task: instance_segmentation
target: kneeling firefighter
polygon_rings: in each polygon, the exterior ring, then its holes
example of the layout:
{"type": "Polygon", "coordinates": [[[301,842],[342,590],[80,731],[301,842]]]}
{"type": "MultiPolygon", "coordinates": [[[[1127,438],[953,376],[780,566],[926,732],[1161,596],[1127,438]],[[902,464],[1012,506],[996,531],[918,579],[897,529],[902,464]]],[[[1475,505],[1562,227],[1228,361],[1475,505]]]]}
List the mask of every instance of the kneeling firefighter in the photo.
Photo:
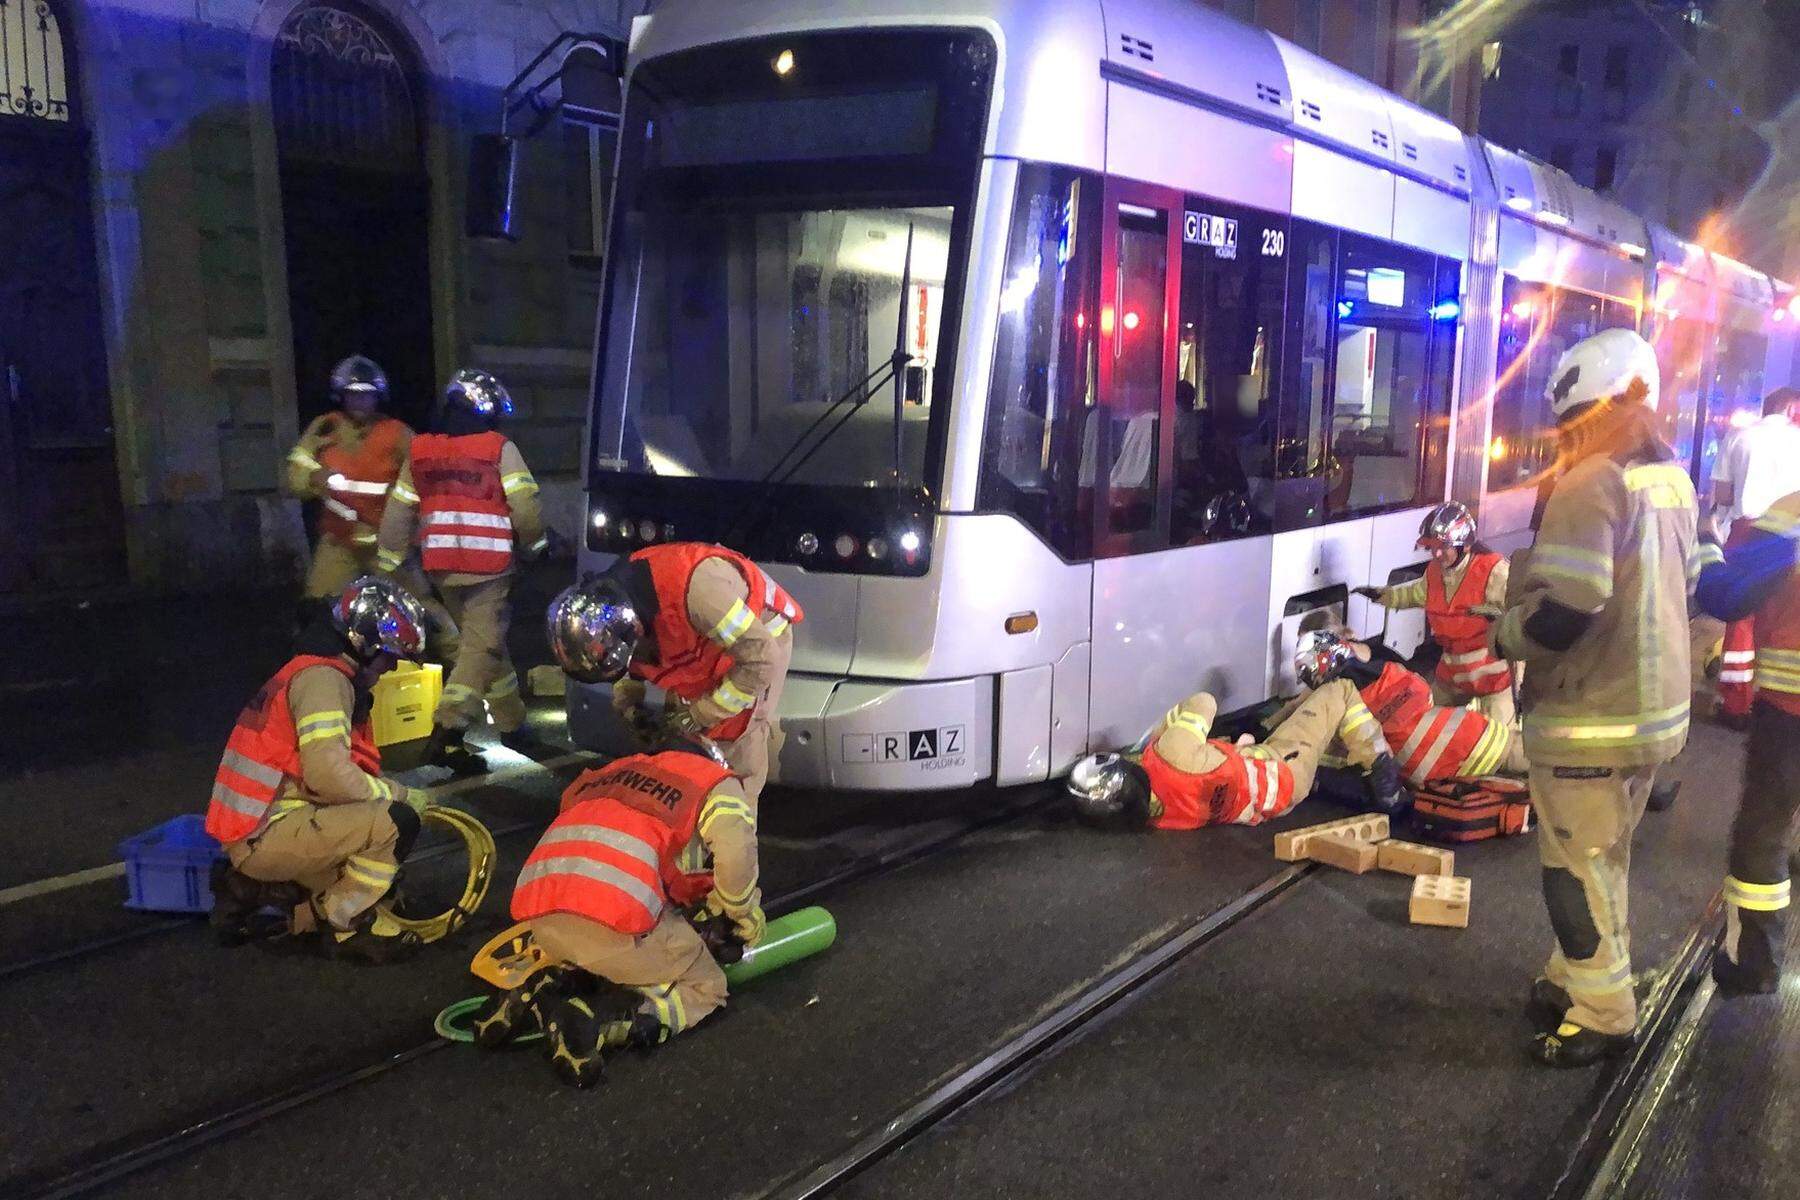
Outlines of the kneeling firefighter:
{"type": "Polygon", "coordinates": [[[559,1078],[576,1086],[589,1086],[600,1078],[604,1050],[624,1046],[650,1048],[693,1026],[727,1001],[726,975],[683,908],[697,905],[730,923],[731,937],[744,946],[755,945],[764,934],[754,813],[732,769],[694,742],[675,740],[659,753],[631,756],[581,774],[562,796],[561,810],[525,863],[512,899],[512,917],[529,925],[532,938],[550,963],[519,986],[496,997],[474,1023],[477,1044],[496,1047],[535,1024],[559,1078]],[[629,993],[614,1011],[583,997],[583,972],[629,993]],[[687,870],[710,856],[711,871],[687,870]]]}
{"type": "Polygon", "coordinates": [[[418,946],[420,940],[374,910],[393,885],[428,804],[426,793],[383,777],[368,715],[374,682],[401,658],[417,658],[424,646],[424,612],[415,599],[391,583],[366,576],[353,582],[325,617],[303,630],[299,653],[259,690],[239,716],[218,769],[204,827],[224,848],[230,867],[215,872],[212,924],[227,945],[261,934],[287,932],[310,939],[327,954],[379,962],[398,957],[418,946]],[[260,929],[256,912],[268,906],[292,910],[291,921],[260,929]]]}
{"type": "Polygon", "coordinates": [[[498,379],[483,370],[462,369],[448,383],[433,433],[415,436],[381,521],[378,566],[388,574],[399,569],[417,535],[423,567],[462,633],[436,712],[426,759],[464,776],[486,771],[484,759],[464,744],[465,733],[490,714],[505,746],[525,755],[542,748],[524,729],[527,712],[506,643],[511,618],[510,591],[516,563],[535,559],[548,547],[535,481],[516,446],[496,428],[513,410],[511,398],[498,379]]]}
{"type": "Polygon", "coordinates": [[[646,547],[614,564],[608,573],[566,590],[551,604],[547,628],[553,652],[566,674],[585,683],[614,683],[613,705],[631,722],[644,702],[644,684],[624,681],[626,673],[662,688],[679,701],[668,712],[675,732],[699,731],[721,747],[754,810],[782,740],[777,710],[793,650],[792,627],[805,619],[799,604],[751,560],[722,546],[699,543],[673,543],[646,547]]]}
{"type": "Polygon", "coordinates": [[[1423,608],[1429,634],[1442,652],[1431,682],[1433,703],[1443,705],[1473,704],[1485,717],[1504,725],[1516,724],[1512,667],[1489,648],[1487,635],[1492,618],[1503,608],[1509,576],[1507,559],[1478,542],[1475,516],[1459,501],[1441,503],[1424,516],[1416,546],[1429,552],[1430,560],[1421,578],[1385,588],[1359,587],[1354,591],[1391,610],[1423,608]]]}
{"type": "Polygon", "coordinates": [[[1367,644],[1356,642],[1333,630],[1317,630],[1301,635],[1294,660],[1297,678],[1312,689],[1337,680],[1350,682],[1374,718],[1395,755],[1403,778],[1412,785],[1451,778],[1476,778],[1494,774],[1525,775],[1528,767],[1521,740],[1512,727],[1492,720],[1473,709],[1433,704],[1431,685],[1390,654],[1380,659],[1367,644]]]}
{"type": "Polygon", "coordinates": [[[1530,1010],[1542,1022],[1531,1049],[1538,1062],[1560,1067],[1588,1066],[1633,1042],[1636,1024],[1626,913],[1631,842],[1660,764],[1674,758],[1686,740],[1690,702],[1688,587],[1702,564],[1696,548],[1696,504],[1691,480],[1661,438],[1656,415],[1659,369],[1654,349],[1634,332],[1614,329],[1587,338],[1567,350],[1550,374],[1547,395],[1557,426],[1560,466],[1533,545],[1490,637],[1497,656],[1526,664],[1521,696],[1532,803],[1537,812],[1545,900],[1557,943],[1530,994],[1530,1010]]]}
{"type": "Polygon", "coordinates": [[[1262,744],[1252,744],[1248,734],[1235,743],[1209,737],[1217,711],[1216,698],[1199,692],[1169,711],[1144,739],[1142,751],[1088,756],[1077,764],[1067,785],[1079,816],[1090,824],[1189,830],[1211,824],[1253,825],[1281,816],[1310,793],[1323,753],[1336,739],[1346,747],[1353,762],[1367,770],[1368,799],[1372,809],[1391,814],[1403,813],[1410,802],[1382,732],[1350,682],[1328,680],[1302,700],[1262,744]]]}

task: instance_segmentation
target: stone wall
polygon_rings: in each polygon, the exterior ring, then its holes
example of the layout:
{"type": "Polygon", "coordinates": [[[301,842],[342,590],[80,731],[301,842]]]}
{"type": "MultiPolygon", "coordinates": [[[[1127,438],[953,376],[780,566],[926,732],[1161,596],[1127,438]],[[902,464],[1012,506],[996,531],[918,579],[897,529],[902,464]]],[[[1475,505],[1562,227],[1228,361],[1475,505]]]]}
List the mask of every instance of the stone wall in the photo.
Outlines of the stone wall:
{"type": "MultiPolygon", "coordinates": [[[[268,92],[272,39],[299,0],[68,0],[93,146],[95,194],[120,474],[132,582],[160,590],[281,581],[297,574],[306,549],[297,506],[276,492],[280,464],[298,428],[277,165],[268,92]]],[[[516,246],[474,242],[463,235],[467,137],[498,128],[500,89],[563,29],[622,36],[635,4],[602,0],[355,0],[398,31],[426,74],[426,164],[431,178],[430,257],[436,371],[439,377],[470,361],[497,371],[521,403],[515,438],[541,478],[554,521],[571,534],[580,515],[579,475],[597,282],[593,266],[570,260],[565,233],[569,192],[557,128],[525,146],[518,199],[523,238],[516,246]]]]}

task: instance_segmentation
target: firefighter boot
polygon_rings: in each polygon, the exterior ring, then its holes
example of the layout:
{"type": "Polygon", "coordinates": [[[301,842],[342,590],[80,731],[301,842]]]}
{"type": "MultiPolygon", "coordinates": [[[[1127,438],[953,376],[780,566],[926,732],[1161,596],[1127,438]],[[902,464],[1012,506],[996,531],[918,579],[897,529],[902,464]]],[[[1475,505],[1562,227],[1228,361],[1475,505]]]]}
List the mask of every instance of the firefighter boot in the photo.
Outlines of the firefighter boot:
{"type": "Polygon", "coordinates": [[[1781,949],[1785,943],[1783,911],[1747,910],[1733,907],[1729,910],[1726,942],[1714,956],[1711,972],[1719,991],[1728,998],[1772,993],[1777,990],[1781,972],[1781,949]]]}
{"type": "Polygon", "coordinates": [[[602,1045],[608,1048],[628,1048],[647,1052],[668,1040],[671,1035],[668,1029],[654,1014],[647,1012],[638,1012],[626,1017],[608,1022],[602,1030],[602,1045]]]}
{"type": "Polygon", "coordinates": [[[222,947],[233,947],[278,936],[289,928],[288,913],[307,899],[306,890],[296,883],[271,883],[252,879],[231,868],[227,860],[221,859],[212,864],[211,889],[214,901],[208,921],[222,947]],[[280,910],[274,914],[262,912],[266,907],[280,910]]]}
{"type": "Polygon", "coordinates": [[[424,753],[424,764],[447,767],[457,777],[468,777],[487,773],[487,762],[479,755],[464,744],[464,731],[438,725],[434,725],[424,753]]]}
{"type": "Polygon", "coordinates": [[[495,995],[480,1009],[471,1024],[476,1044],[485,1049],[497,1048],[534,1026],[541,1027],[540,1012],[550,999],[561,992],[559,972],[553,967],[538,972],[517,987],[495,995]]]}
{"type": "MultiPolygon", "coordinates": [[[[1532,982],[1525,1008],[1527,1017],[1535,1029],[1546,1034],[1553,1033],[1562,1022],[1575,1002],[1566,990],[1540,976],[1532,982]]],[[[1662,977],[1660,969],[1651,969],[1633,976],[1633,989],[1638,1005],[1644,1005],[1662,977]]]]}
{"type": "Polygon", "coordinates": [[[1412,808],[1412,798],[1402,781],[1398,763],[1390,753],[1381,753],[1368,768],[1366,784],[1368,800],[1374,810],[1392,817],[1402,816],[1412,808]]]}
{"type": "Polygon", "coordinates": [[[590,1087],[601,1079],[604,1070],[602,1024],[585,999],[558,995],[553,998],[547,997],[538,1003],[539,1022],[544,1034],[544,1045],[554,1072],[564,1083],[580,1088],[590,1087]]]}
{"type": "Polygon", "coordinates": [[[554,755],[559,752],[557,748],[539,738],[527,725],[517,730],[501,734],[499,740],[505,748],[530,759],[537,760],[554,755]]]}
{"type": "Polygon", "coordinates": [[[399,928],[386,913],[371,909],[349,930],[338,930],[328,925],[320,917],[318,934],[320,950],[328,957],[377,965],[399,962],[411,958],[424,944],[417,933],[399,928]]]}
{"type": "Polygon", "coordinates": [[[1652,786],[1645,806],[1651,811],[1659,812],[1666,811],[1674,805],[1681,791],[1682,783],[1680,779],[1659,779],[1652,786]]]}
{"type": "Polygon", "coordinates": [[[1591,1066],[1608,1057],[1625,1052],[1635,1043],[1636,1033],[1608,1034],[1586,1028],[1565,1020],[1550,1032],[1541,1032],[1534,1035],[1530,1051],[1533,1058],[1544,1065],[1560,1068],[1581,1068],[1591,1066]]]}

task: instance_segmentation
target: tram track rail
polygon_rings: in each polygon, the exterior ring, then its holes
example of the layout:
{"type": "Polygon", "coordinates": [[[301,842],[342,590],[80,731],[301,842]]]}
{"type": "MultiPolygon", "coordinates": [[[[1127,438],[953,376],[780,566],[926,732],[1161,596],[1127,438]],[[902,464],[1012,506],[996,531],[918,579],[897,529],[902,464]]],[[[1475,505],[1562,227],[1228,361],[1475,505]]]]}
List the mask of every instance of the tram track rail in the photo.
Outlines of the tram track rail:
{"type": "MultiPolygon", "coordinates": [[[[428,1039],[392,1039],[377,1055],[355,1065],[292,1082],[245,1102],[139,1137],[120,1140],[89,1161],[66,1167],[53,1166],[0,1180],[0,1194],[16,1200],[58,1200],[85,1195],[158,1166],[173,1162],[303,1107],[386,1075],[455,1044],[433,1033],[428,1039]]],[[[958,828],[917,843],[869,855],[765,901],[770,916],[778,916],[818,900],[843,887],[893,872],[938,855],[982,832],[1039,814],[1054,801],[1053,795],[1044,795],[977,817],[958,828]]],[[[420,1015],[420,1024],[429,1024],[429,1014],[420,1015]]]]}

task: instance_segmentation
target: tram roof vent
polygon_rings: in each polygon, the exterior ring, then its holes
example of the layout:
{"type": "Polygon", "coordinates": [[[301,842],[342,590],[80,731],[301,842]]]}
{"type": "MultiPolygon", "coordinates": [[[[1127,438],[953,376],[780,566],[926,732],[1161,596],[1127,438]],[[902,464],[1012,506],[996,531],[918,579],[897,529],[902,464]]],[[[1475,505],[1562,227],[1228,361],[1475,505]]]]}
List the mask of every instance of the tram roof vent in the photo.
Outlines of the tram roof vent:
{"type": "Polygon", "coordinates": [[[1127,57],[1134,57],[1145,62],[1155,62],[1154,46],[1149,40],[1137,37],[1130,34],[1120,33],[1121,53],[1127,57]]]}

